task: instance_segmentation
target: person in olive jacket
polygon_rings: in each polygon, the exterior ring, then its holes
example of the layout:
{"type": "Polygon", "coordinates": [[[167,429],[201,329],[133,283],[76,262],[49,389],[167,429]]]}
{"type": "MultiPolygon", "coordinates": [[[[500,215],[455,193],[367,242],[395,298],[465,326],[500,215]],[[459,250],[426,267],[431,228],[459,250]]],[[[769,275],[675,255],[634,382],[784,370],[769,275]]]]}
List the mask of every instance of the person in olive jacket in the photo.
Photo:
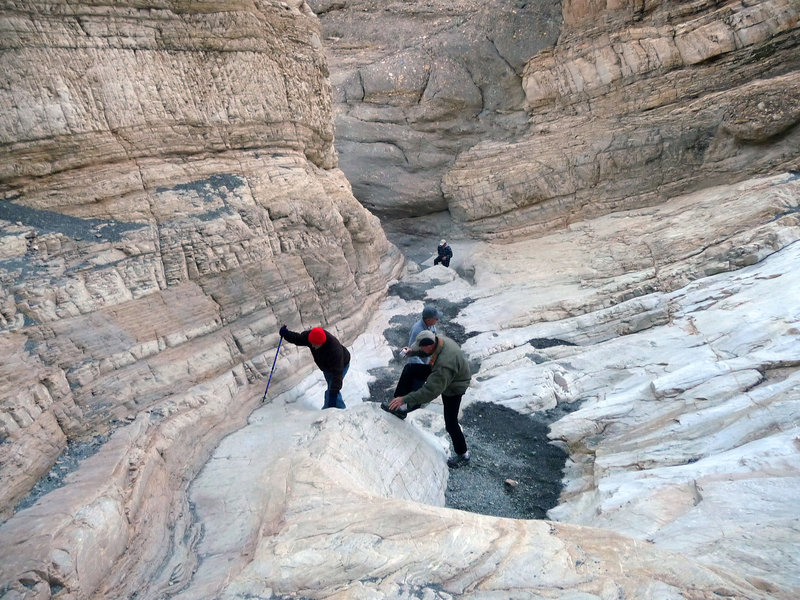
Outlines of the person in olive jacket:
{"type": "Polygon", "coordinates": [[[320,327],[316,327],[300,333],[293,332],[284,325],[278,330],[282,338],[295,345],[309,347],[315,363],[323,373],[328,386],[324,396],[324,402],[323,409],[332,408],[346,409],[341,393],[344,377],[349,369],[350,357],[349,351],[340,343],[336,337],[320,327]]]}
{"type": "Polygon", "coordinates": [[[447,463],[450,468],[457,468],[469,463],[470,457],[465,439],[458,420],[461,401],[470,383],[471,373],[466,356],[455,341],[443,335],[438,335],[428,330],[423,330],[417,336],[412,346],[403,349],[408,356],[430,356],[431,371],[423,386],[416,390],[395,389],[396,397],[388,404],[380,405],[383,409],[404,420],[408,412],[417,409],[441,395],[446,429],[453,444],[455,456],[448,459],[447,463]]]}

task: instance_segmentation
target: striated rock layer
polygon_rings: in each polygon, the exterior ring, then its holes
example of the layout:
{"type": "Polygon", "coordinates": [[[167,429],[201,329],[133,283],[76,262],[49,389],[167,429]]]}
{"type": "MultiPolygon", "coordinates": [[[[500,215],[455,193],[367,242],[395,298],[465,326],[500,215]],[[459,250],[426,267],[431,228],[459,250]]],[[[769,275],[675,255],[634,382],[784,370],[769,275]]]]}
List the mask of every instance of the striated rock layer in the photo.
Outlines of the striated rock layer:
{"type": "MultiPolygon", "coordinates": [[[[346,2],[311,0],[308,5],[319,15],[323,28],[334,93],[336,135],[341,167],[352,183],[357,199],[383,218],[385,228],[393,228],[398,220],[438,214],[448,209],[448,199],[442,194],[441,179],[460,153],[486,139],[513,140],[527,129],[522,76],[526,62],[540,50],[553,46],[560,32],[561,16],[558,1],[518,2],[513,0],[452,2],[437,0],[421,2],[353,0],[346,2]]],[[[425,227],[425,221],[409,228],[414,231],[425,227]]]]}
{"type": "Polygon", "coordinates": [[[526,66],[523,85],[531,115],[530,132],[511,143],[483,142],[460,156],[442,182],[452,216],[477,236],[501,240],[553,230],[575,221],[619,210],[658,204],[675,195],[753,176],[800,168],[800,52],[800,6],[790,0],[769,0],[753,4],[737,2],[704,2],[678,6],[668,3],[649,5],[646,13],[631,15],[628,9],[610,15],[588,4],[589,15],[564,30],[557,46],[534,57],[526,66]]]}
{"type": "Polygon", "coordinates": [[[583,219],[619,210],[656,205],[675,195],[765,174],[800,168],[800,51],[800,8],[794,0],[663,2],[569,0],[564,2],[468,2],[382,3],[380,8],[368,0],[310,3],[323,22],[334,87],[337,141],[341,164],[360,201],[384,217],[386,230],[439,238],[443,235],[504,241],[537,236],[583,219]]]}
{"type": "MultiPolygon", "coordinates": [[[[552,426],[551,438],[570,452],[560,502],[547,521],[503,519],[443,508],[449,444],[438,401],[400,421],[366,401],[368,370],[393,359],[383,331],[397,314],[418,314],[422,303],[390,298],[377,307],[366,331],[352,342],[353,362],[345,382],[348,411],[317,411],[321,378],[316,373],[274,397],[214,448],[200,470],[186,467],[178,481],[173,466],[187,463],[186,447],[209,444],[214,434],[203,425],[225,404],[236,408],[247,394],[230,399],[234,377],[192,388],[121,428],[60,487],[0,526],[0,573],[11,598],[281,598],[581,599],[794,600],[800,590],[797,548],[800,459],[797,392],[800,349],[798,282],[800,177],[784,174],[674,199],[659,207],[612,214],[542,238],[511,244],[472,243],[472,279],[441,266],[402,276],[404,284],[428,283],[429,302],[452,301],[463,307],[454,321],[471,332],[463,347],[478,369],[463,402],[493,402],[525,412],[555,409],[565,415],[552,426]],[[681,264],[687,276],[673,291],[646,293],[623,301],[612,292],[636,281],[672,279],[681,264]],[[646,266],[630,236],[637,230],[656,251],[646,266]],[[719,268],[721,258],[749,253],[754,260],[734,271],[719,268]],[[728,232],[732,211],[708,209],[741,207],[752,206],[737,222],[748,235],[728,232]],[[585,260],[606,250],[621,255],[627,246],[632,260],[585,260]],[[544,339],[558,342],[545,348],[533,343],[544,339]]],[[[469,469],[489,468],[477,452],[469,469]]]]}
{"type": "MultiPolygon", "coordinates": [[[[230,400],[269,372],[281,322],[296,328],[323,324],[349,342],[360,330],[403,259],[387,241],[376,218],[360,207],[337,163],[333,147],[330,91],[317,20],[302,2],[246,4],[222,1],[209,5],[188,2],[98,4],[74,2],[5,6],[0,18],[3,69],[0,124],[0,400],[0,517],[11,516],[15,505],[50,468],[67,443],[103,434],[132,419],[144,419],[151,428],[200,402],[206,414],[188,417],[176,433],[187,445],[180,461],[160,465],[165,478],[189,467],[254,406],[255,398],[230,400]],[[195,385],[218,391],[219,397],[200,401],[195,385]]],[[[281,377],[299,367],[299,355],[282,367],[281,377]]],[[[148,447],[144,432],[130,442],[148,447]]]]}
{"type": "MultiPolygon", "coordinates": [[[[795,162],[795,3],[614,5],[598,13],[599,2],[563,5],[564,26],[551,70],[529,69],[520,80],[528,56],[514,44],[525,33],[526,45],[544,31],[504,26],[469,64],[505,73],[468,91],[479,71],[440,61],[430,81],[413,70],[431,64],[403,55],[363,78],[367,98],[403,106],[419,90],[431,109],[429,138],[437,136],[437,122],[459,123],[463,104],[490,108],[493,131],[525,131],[519,117],[542,113],[534,128],[500,149],[492,140],[466,151],[447,177],[448,204],[476,237],[527,236],[569,222],[568,228],[510,245],[471,241],[457,245],[453,269],[434,267],[414,276],[428,285],[428,299],[460,306],[456,321],[470,337],[464,348],[480,367],[464,402],[498,402],[525,411],[570,412],[553,426],[552,439],[570,452],[561,504],[549,513],[558,522],[514,521],[442,509],[448,448],[437,403],[400,422],[366,400],[369,369],[391,359],[383,333],[398,304],[380,304],[402,261],[376,221],[354,198],[332,148],[332,111],[318,23],[303,1],[2,4],[3,105],[10,108],[0,116],[0,588],[6,598],[797,598],[798,174],[788,172],[731,185],[730,164],[749,163],[755,172],[789,169],[795,162]],[[667,73],[708,75],[694,84],[720,99],[719,115],[702,92],[689,104],[654,104],[648,118],[624,108],[624,96],[587,82],[593,68],[569,61],[585,36],[606,26],[610,32],[647,22],[684,50],[683,62],[638,89],[618,87],[611,64],[595,60],[614,90],[629,89],[635,106],[667,73]],[[349,410],[318,412],[322,384],[305,351],[275,348],[279,323],[296,327],[324,323],[354,350],[346,385],[349,410]],[[681,125],[725,124],[702,152],[728,185],[673,197],[684,185],[706,187],[681,125]],[[528,181],[534,153],[554,176],[548,182],[555,216],[531,208],[513,184],[528,181]],[[69,468],[79,443],[96,443],[62,485],[24,498],[33,485],[69,468]],[[692,62],[723,37],[717,21],[736,29],[734,49],[692,62]],[[603,130],[641,140],[617,155],[602,143],[603,130]],[[596,181],[576,167],[589,140],[596,181]],[[488,185],[482,164],[517,165],[498,170],[502,185],[488,185]],[[645,151],[652,142],[649,127],[658,125],[664,151],[645,151]],[[714,79],[714,64],[738,79],[737,87],[714,79]],[[275,355],[268,405],[257,409],[275,355]],[[708,23],[714,35],[680,38],[708,23]],[[756,68],[743,59],[748,51],[765,60],[756,68]],[[536,150],[531,136],[556,144],[536,150]],[[680,28],[683,18],[697,18],[694,29],[680,28]],[[540,338],[566,342],[539,349],[540,338]]],[[[451,23],[468,27],[448,40],[465,56],[492,12],[478,3],[458,3],[451,23]]],[[[436,25],[451,16],[436,2],[418,3],[436,25]]],[[[505,17],[533,14],[532,3],[503,3],[505,17]]],[[[324,10],[337,11],[344,3],[332,2],[324,10]]]]}

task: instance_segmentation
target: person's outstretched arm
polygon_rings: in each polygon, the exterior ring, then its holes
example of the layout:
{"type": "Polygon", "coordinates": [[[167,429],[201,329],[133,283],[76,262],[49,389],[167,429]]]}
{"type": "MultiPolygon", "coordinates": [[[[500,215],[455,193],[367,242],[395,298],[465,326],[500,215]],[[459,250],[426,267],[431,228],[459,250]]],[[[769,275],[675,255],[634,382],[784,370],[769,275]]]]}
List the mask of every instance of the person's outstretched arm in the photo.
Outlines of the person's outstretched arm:
{"type": "Polygon", "coordinates": [[[308,339],[308,332],[297,333],[289,330],[284,323],[279,331],[280,334],[286,341],[299,346],[305,346],[310,347],[311,345],[308,339]]]}

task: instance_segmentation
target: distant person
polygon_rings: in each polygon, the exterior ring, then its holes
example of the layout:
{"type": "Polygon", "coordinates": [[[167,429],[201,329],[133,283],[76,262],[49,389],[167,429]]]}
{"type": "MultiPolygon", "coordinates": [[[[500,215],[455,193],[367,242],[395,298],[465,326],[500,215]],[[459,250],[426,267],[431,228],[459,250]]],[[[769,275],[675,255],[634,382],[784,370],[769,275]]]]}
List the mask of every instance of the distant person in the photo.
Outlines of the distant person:
{"type": "Polygon", "coordinates": [[[453,255],[452,249],[447,243],[445,239],[442,239],[437,249],[437,257],[434,261],[434,266],[440,263],[446,267],[449,267],[450,261],[453,255]]]}
{"type": "MultiPolygon", "coordinates": [[[[430,374],[431,370],[429,363],[431,356],[410,356],[401,374],[394,392],[394,397],[418,389],[423,385],[430,374]]],[[[401,355],[406,356],[409,347],[413,345],[420,331],[429,331],[436,335],[436,325],[440,317],[439,310],[432,306],[425,306],[422,312],[422,318],[411,327],[408,346],[401,350],[401,355]]]]}
{"type": "Polygon", "coordinates": [[[293,332],[284,325],[278,330],[282,338],[295,345],[309,347],[315,363],[323,373],[328,386],[325,392],[323,409],[333,408],[346,409],[341,393],[343,379],[349,370],[350,352],[340,343],[336,337],[320,327],[316,327],[300,333],[293,332]]]}
{"type": "Polygon", "coordinates": [[[395,393],[395,397],[389,404],[382,403],[380,408],[404,420],[408,412],[419,408],[441,395],[446,429],[451,439],[455,453],[447,462],[449,468],[458,468],[469,463],[470,457],[465,438],[458,421],[458,417],[462,398],[470,383],[471,373],[466,356],[454,340],[424,329],[418,335],[414,343],[410,347],[402,349],[410,356],[427,356],[431,359],[429,365],[431,371],[422,387],[416,390],[401,387],[399,383],[395,393]]]}

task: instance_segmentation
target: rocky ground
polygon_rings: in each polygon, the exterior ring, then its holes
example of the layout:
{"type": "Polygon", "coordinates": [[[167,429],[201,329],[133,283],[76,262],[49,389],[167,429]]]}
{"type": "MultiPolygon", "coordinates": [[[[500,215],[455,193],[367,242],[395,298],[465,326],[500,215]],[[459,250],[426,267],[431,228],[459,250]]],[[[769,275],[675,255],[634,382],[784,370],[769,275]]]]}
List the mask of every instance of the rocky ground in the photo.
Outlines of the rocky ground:
{"type": "Polygon", "coordinates": [[[475,403],[465,407],[460,421],[470,448],[471,461],[468,466],[451,471],[446,494],[446,506],[481,514],[522,519],[544,519],[548,510],[557,504],[561,488],[562,471],[567,455],[564,451],[550,443],[548,438],[549,422],[547,415],[532,417],[502,406],[488,403],[475,403]]]}
{"type": "MultiPolygon", "coordinates": [[[[489,403],[475,403],[464,407],[460,421],[468,442],[472,459],[468,467],[450,471],[445,506],[481,514],[522,519],[546,519],[546,511],[556,505],[561,488],[562,471],[567,455],[548,440],[549,424],[559,417],[554,413],[543,413],[532,416],[522,414],[506,407],[489,403]]],[[[93,439],[69,444],[48,474],[39,481],[29,495],[17,504],[15,511],[27,508],[46,493],[62,486],[67,475],[76,469],[82,460],[93,454],[107,440],[107,436],[97,436],[93,439]]],[[[372,401],[389,401],[405,361],[397,357],[388,367],[374,370],[375,379],[370,385],[372,401]]],[[[438,300],[436,305],[443,315],[440,327],[451,338],[462,344],[472,335],[452,320],[467,303],[454,303],[438,300]]],[[[392,320],[392,326],[383,333],[392,347],[399,348],[407,344],[409,331],[418,317],[414,315],[399,315],[392,320]]],[[[412,284],[398,283],[391,287],[388,293],[409,300],[425,300],[425,289],[412,284]]],[[[531,340],[533,347],[542,347],[562,342],[558,340],[531,340]]],[[[473,363],[473,374],[481,365],[473,363]]]]}
{"type": "MultiPolygon", "coordinates": [[[[471,463],[467,466],[450,472],[446,494],[446,506],[486,515],[523,519],[546,519],[546,512],[557,504],[562,485],[563,469],[567,454],[548,440],[549,425],[558,417],[557,411],[532,415],[525,415],[503,406],[482,402],[463,406],[460,421],[470,449],[471,463]]],[[[373,370],[374,381],[370,385],[371,399],[376,402],[390,401],[404,363],[403,359],[395,358],[388,367],[373,370]]],[[[436,305],[443,315],[439,327],[448,336],[462,344],[472,335],[452,320],[465,305],[438,300],[436,305]]],[[[403,315],[394,318],[384,335],[392,347],[400,348],[408,344],[408,332],[419,317],[403,315]]],[[[391,287],[388,293],[408,300],[425,300],[425,289],[412,284],[400,283],[391,287]]],[[[538,347],[556,344],[559,340],[532,340],[532,345],[538,347]]],[[[474,374],[480,365],[476,363],[471,365],[474,374]]]]}

